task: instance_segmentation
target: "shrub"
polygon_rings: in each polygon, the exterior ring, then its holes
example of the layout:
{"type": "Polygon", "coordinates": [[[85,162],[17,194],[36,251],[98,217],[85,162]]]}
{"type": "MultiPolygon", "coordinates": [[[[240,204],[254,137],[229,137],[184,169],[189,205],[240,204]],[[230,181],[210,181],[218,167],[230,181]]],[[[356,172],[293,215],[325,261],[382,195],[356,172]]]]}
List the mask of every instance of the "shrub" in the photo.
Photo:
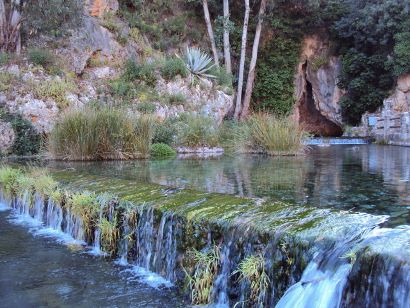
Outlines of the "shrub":
{"type": "Polygon", "coordinates": [[[225,68],[221,67],[220,68],[214,67],[211,74],[216,77],[215,78],[215,79],[218,85],[232,89],[233,85],[233,76],[227,72],[225,68]]]}
{"type": "Polygon", "coordinates": [[[31,122],[22,118],[21,115],[16,114],[12,114],[0,111],[0,119],[5,121],[11,123],[15,134],[15,139],[11,149],[12,153],[19,156],[28,155],[33,155],[38,153],[40,149],[41,141],[41,137],[36,131],[31,122]]]}
{"type": "Polygon", "coordinates": [[[175,77],[179,75],[183,78],[185,78],[188,76],[188,72],[186,67],[184,63],[181,59],[172,57],[173,58],[167,58],[161,67],[161,74],[163,78],[167,80],[171,80],[175,78],[175,77]]]}
{"type": "Polygon", "coordinates": [[[8,53],[2,52],[0,50],[0,66],[6,65],[9,61],[10,59],[10,55],[8,53]]]}
{"type": "Polygon", "coordinates": [[[237,145],[242,146],[252,151],[262,152],[272,155],[295,155],[300,153],[304,149],[303,141],[306,136],[306,134],[296,122],[285,118],[277,118],[272,115],[265,113],[256,113],[249,118],[238,131],[239,140],[236,140],[237,145]]]}
{"type": "Polygon", "coordinates": [[[76,91],[76,86],[73,82],[66,80],[57,78],[55,79],[47,80],[42,82],[38,84],[34,84],[34,92],[37,97],[41,99],[52,98],[57,104],[60,108],[64,108],[68,106],[69,102],[66,97],[67,92],[76,91]]]}
{"type": "Polygon", "coordinates": [[[217,146],[219,142],[218,133],[214,121],[210,118],[202,116],[194,115],[187,115],[185,119],[180,122],[181,126],[178,133],[177,141],[180,145],[196,147],[199,146],[217,146]]]}
{"type": "Polygon", "coordinates": [[[167,118],[165,121],[156,123],[153,136],[152,143],[162,143],[170,145],[173,144],[175,135],[177,134],[177,130],[175,122],[175,120],[171,118],[167,118]]]}
{"type": "Polygon", "coordinates": [[[145,116],[137,118],[131,116],[122,110],[116,110],[104,107],[99,109],[95,108],[86,108],[82,110],[69,111],[64,114],[61,119],[54,127],[49,137],[49,150],[53,157],[60,159],[77,160],[129,159],[148,156],[150,143],[152,135],[152,122],[151,118],[145,116]]]}
{"type": "Polygon", "coordinates": [[[69,30],[80,26],[81,24],[83,13],[83,8],[84,4],[82,0],[72,0],[68,1],[56,0],[39,0],[35,1],[27,1],[24,3],[23,14],[25,18],[22,24],[23,32],[26,36],[34,36],[40,34],[51,34],[56,36],[60,36],[64,34],[69,30]]]}
{"type": "Polygon", "coordinates": [[[143,82],[148,85],[153,86],[155,85],[157,78],[155,74],[155,64],[146,63],[142,64],[139,64],[132,60],[128,60],[125,65],[124,75],[123,76],[126,81],[139,81],[143,82]]]}
{"type": "Polygon", "coordinates": [[[176,93],[172,94],[168,94],[164,96],[164,101],[166,104],[173,105],[186,105],[184,104],[188,101],[187,100],[184,94],[180,93],[176,93]]]}
{"type": "Polygon", "coordinates": [[[11,89],[14,81],[16,80],[16,76],[7,72],[2,72],[0,75],[0,91],[7,91],[11,89]]]}
{"type": "Polygon", "coordinates": [[[140,102],[142,103],[138,103],[136,107],[137,111],[138,111],[144,114],[151,114],[155,112],[156,110],[156,105],[150,102],[140,102]]]}
{"type": "Polygon", "coordinates": [[[47,68],[53,65],[55,60],[53,54],[49,51],[45,49],[29,49],[28,52],[28,58],[30,62],[36,65],[41,66],[44,68],[47,68]]]}
{"type": "Polygon", "coordinates": [[[161,143],[156,143],[151,145],[150,154],[152,157],[171,157],[176,155],[176,151],[167,144],[161,143]]]}

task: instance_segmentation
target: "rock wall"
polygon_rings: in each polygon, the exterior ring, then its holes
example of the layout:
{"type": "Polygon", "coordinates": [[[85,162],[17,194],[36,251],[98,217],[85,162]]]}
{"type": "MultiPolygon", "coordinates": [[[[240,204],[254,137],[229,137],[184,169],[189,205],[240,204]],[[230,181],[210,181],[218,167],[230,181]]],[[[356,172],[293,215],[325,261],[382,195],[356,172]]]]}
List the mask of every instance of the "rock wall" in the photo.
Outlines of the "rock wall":
{"type": "Polygon", "coordinates": [[[355,127],[346,132],[346,135],[351,136],[369,136],[374,138],[380,142],[385,142],[390,144],[405,145],[410,146],[410,73],[402,76],[398,79],[397,84],[390,97],[384,100],[383,105],[377,112],[364,114],[362,117],[361,125],[359,127],[355,127]]]}
{"type": "Polygon", "coordinates": [[[343,94],[337,85],[337,78],[341,68],[341,64],[339,58],[329,55],[329,44],[328,40],[317,35],[305,37],[300,58],[295,77],[295,95],[296,103],[293,115],[294,119],[300,123],[308,131],[313,134],[320,136],[338,136],[342,135],[342,120],[339,100],[343,94]]]}

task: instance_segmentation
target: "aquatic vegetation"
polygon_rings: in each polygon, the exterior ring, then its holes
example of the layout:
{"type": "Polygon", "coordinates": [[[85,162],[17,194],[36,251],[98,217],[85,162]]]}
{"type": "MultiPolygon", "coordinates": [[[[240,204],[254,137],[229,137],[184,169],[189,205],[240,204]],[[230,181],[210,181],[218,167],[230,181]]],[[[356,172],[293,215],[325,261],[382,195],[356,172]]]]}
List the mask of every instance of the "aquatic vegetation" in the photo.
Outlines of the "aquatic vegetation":
{"type": "Polygon", "coordinates": [[[64,114],[60,122],[55,125],[49,137],[48,144],[48,149],[54,158],[72,160],[92,160],[115,159],[128,159],[148,156],[153,127],[153,122],[151,118],[147,116],[143,116],[136,118],[129,114],[123,110],[108,108],[96,108],[84,108],[86,109],[70,111],[64,114]]]}
{"type": "Polygon", "coordinates": [[[21,170],[18,169],[5,166],[0,166],[0,183],[3,189],[3,193],[4,193],[6,197],[11,198],[16,191],[17,185],[17,181],[18,179],[22,174],[21,170]]]}
{"type": "Polygon", "coordinates": [[[220,249],[218,246],[214,246],[207,251],[199,251],[195,249],[191,250],[187,254],[192,260],[194,264],[194,272],[192,276],[185,270],[186,277],[188,282],[189,289],[191,290],[191,298],[192,304],[208,304],[211,302],[211,298],[214,280],[217,274],[220,263],[220,249]]]}
{"type": "Polygon", "coordinates": [[[163,158],[166,157],[172,157],[176,155],[176,151],[168,145],[163,143],[155,143],[157,144],[153,144],[151,147],[150,153],[151,157],[163,158]]]}
{"type": "Polygon", "coordinates": [[[272,155],[294,155],[302,153],[304,146],[303,142],[307,135],[303,130],[296,122],[286,118],[278,118],[272,115],[265,113],[255,113],[248,119],[236,133],[236,144],[250,151],[261,152],[272,155]]]}
{"type": "Polygon", "coordinates": [[[117,220],[115,219],[111,221],[110,222],[107,218],[103,218],[98,222],[98,227],[101,231],[101,243],[103,251],[107,252],[111,257],[115,254],[117,247],[117,241],[119,240],[120,234],[119,230],[117,227],[117,220]]]}
{"type": "Polygon", "coordinates": [[[233,272],[233,275],[239,274],[239,280],[246,280],[250,285],[250,290],[249,301],[254,304],[259,303],[258,307],[263,307],[263,300],[266,294],[267,289],[270,281],[268,276],[265,270],[265,258],[261,255],[251,255],[242,260],[239,265],[237,270],[233,272]]]}
{"type": "Polygon", "coordinates": [[[94,193],[89,192],[85,192],[73,193],[67,201],[67,205],[73,213],[75,215],[82,219],[84,229],[88,239],[92,238],[93,234],[93,230],[96,224],[97,219],[100,208],[100,206],[94,193]]]}

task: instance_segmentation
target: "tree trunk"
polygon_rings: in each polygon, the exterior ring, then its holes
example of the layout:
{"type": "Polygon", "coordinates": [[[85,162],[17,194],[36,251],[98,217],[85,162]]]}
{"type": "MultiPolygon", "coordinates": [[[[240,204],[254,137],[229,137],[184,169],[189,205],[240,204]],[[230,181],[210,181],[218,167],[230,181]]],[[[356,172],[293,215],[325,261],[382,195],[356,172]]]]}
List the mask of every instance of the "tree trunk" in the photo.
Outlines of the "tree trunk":
{"type": "Polygon", "coordinates": [[[249,4],[249,0],[245,0],[245,12],[243,30],[242,36],[241,51],[239,71],[238,82],[238,86],[236,100],[236,104],[234,116],[235,119],[238,120],[241,113],[242,99],[243,82],[246,51],[247,37],[249,18],[250,7],[249,4]]]}
{"type": "Polygon", "coordinates": [[[205,20],[208,32],[209,38],[210,38],[213,55],[215,64],[218,68],[220,66],[219,62],[219,58],[216,46],[214,35],[210,18],[209,10],[208,5],[208,0],[204,0],[202,1],[203,5],[205,20]]]}
{"type": "Polygon", "coordinates": [[[244,99],[243,106],[240,118],[242,119],[246,118],[249,114],[250,103],[252,95],[255,77],[256,66],[260,39],[262,29],[263,21],[265,15],[267,0],[262,0],[260,5],[260,9],[258,15],[258,23],[256,29],[254,41],[252,51],[252,55],[250,64],[245,93],[245,97],[244,99]]]}
{"type": "Polygon", "coordinates": [[[232,75],[232,69],[231,58],[230,45],[229,20],[230,16],[229,7],[229,0],[223,0],[223,4],[224,24],[224,32],[223,36],[224,46],[224,52],[225,64],[226,72],[231,75],[232,75]]]}
{"type": "Polygon", "coordinates": [[[5,7],[4,0],[0,0],[0,50],[3,50],[3,47],[5,43],[5,34],[7,29],[6,28],[6,11],[5,7]]]}

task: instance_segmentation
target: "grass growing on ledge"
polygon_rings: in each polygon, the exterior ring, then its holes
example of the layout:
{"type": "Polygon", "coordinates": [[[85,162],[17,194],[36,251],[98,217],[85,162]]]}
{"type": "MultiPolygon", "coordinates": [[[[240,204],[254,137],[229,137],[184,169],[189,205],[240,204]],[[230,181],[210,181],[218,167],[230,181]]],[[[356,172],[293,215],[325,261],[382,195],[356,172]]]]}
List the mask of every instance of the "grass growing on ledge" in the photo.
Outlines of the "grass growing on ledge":
{"type": "Polygon", "coordinates": [[[191,258],[194,264],[194,272],[192,276],[185,271],[186,276],[188,281],[188,285],[191,291],[191,298],[192,304],[201,305],[205,305],[210,303],[212,294],[213,284],[215,278],[218,272],[218,268],[220,264],[220,250],[218,246],[214,246],[209,250],[205,252],[198,251],[194,249],[188,252],[188,254],[191,258]]]}
{"type": "Polygon", "coordinates": [[[250,151],[265,153],[271,155],[296,155],[302,153],[304,148],[303,140],[308,136],[296,122],[286,118],[278,118],[272,115],[265,113],[256,113],[251,116],[242,126],[236,134],[236,144],[250,151]]]}
{"type": "Polygon", "coordinates": [[[232,273],[235,274],[239,274],[239,279],[248,281],[250,285],[251,292],[249,298],[251,302],[250,304],[255,304],[259,302],[263,302],[263,297],[265,296],[267,289],[269,285],[269,278],[265,271],[265,261],[262,255],[256,256],[249,256],[240,262],[239,266],[237,270],[232,273]]]}
{"type": "Polygon", "coordinates": [[[19,177],[22,176],[22,172],[18,169],[10,168],[11,167],[0,166],[0,183],[3,189],[3,192],[7,198],[11,198],[14,193],[16,193],[16,191],[18,180],[19,177]]]}
{"type": "Polygon", "coordinates": [[[149,152],[153,128],[153,121],[149,116],[133,117],[122,110],[107,108],[94,109],[92,108],[86,108],[82,110],[70,111],[64,114],[60,122],[56,124],[49,137],[49,142],[48,147],[51,154],[54,158],[70,160],[93,160],[116,159],[130,159],[148,156],[149,152]]]}

